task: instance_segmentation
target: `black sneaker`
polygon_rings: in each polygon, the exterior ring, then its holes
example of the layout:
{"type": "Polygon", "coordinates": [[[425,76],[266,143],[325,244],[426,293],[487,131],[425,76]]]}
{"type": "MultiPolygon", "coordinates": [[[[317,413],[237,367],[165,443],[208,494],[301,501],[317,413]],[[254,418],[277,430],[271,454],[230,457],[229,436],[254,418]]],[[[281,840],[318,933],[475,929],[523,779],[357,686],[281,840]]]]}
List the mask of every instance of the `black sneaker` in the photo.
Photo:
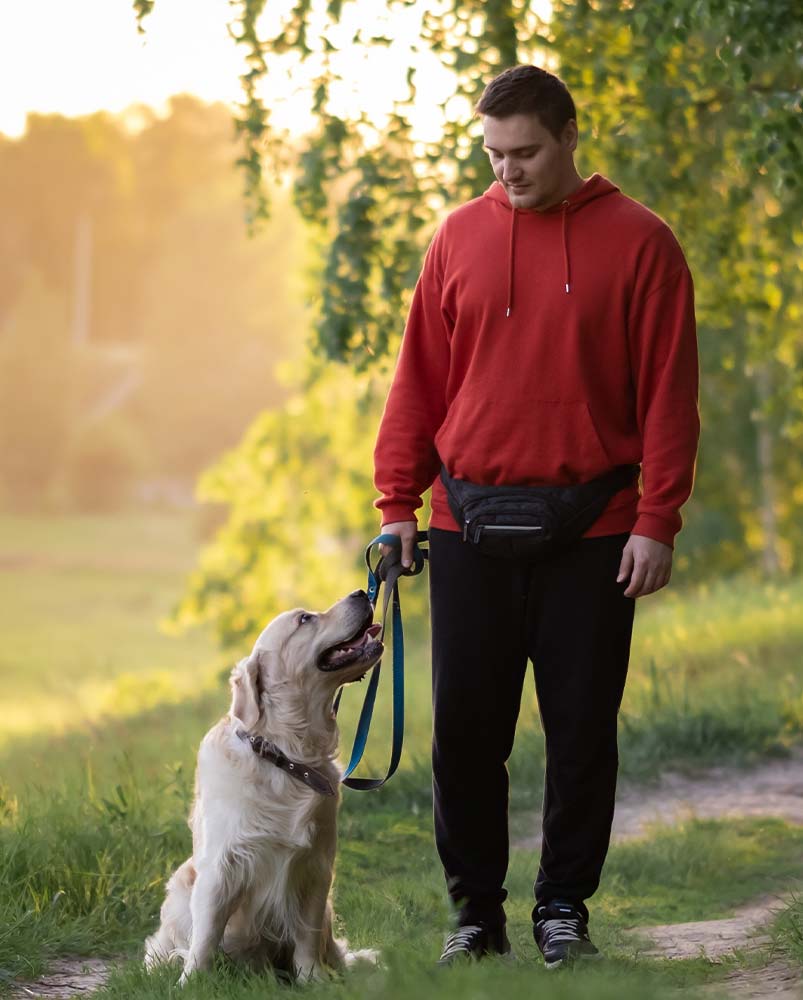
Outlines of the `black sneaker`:
{"type": "Polygon", "coordinates": [[[586,921],[576,907],[568,901],[553,900],[546,904],[537,904],[533,913],[535,922],[533,931],[536,944],[544,956],[546,967],[550,969],[558,967],[575,959],[598,959],[602,957],[598,950],[590,940],[586,921]]]}
{"type": "Polygon", "coordinates": [[[497,928],[490,928],[484,923],[459,926],[447,936],[442,953],[437,964],[442,967],[468,960],[478,960],[487,955],[499,955],[510,959],[514,957],[504,926],[497,928]]]}

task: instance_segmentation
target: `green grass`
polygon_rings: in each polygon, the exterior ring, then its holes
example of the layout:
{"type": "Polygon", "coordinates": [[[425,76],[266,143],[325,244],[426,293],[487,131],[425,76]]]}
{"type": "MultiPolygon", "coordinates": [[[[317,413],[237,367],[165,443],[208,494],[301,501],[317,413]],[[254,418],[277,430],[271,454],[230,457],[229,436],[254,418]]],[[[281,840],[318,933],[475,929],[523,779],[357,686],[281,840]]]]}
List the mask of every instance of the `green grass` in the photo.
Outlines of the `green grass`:
{"type": "MultiPolygon", "coordinates": [[[[12,975],[36,975],[48,957],[66,954],[135,956],[156,921],[166,876],[190,848],[186,820],[197,742],[228,705],[225,673],[247,649],[221,654],[204,629],[174,637],[159,629],[195,562],[199,531],[194,517],[163,514],[105,518],[0,518],[0,668],[8,682],[0,699],[0,985],[12,975]]],[[[404,622],[407,645],[407,732],[402,769],[380,793],[344,793],[336,891],[336,907],[352,945],[382,947],[388,967],[308,989],[312,996],[452,997],[530,996],[542,989],[554,997],[661,997],[712,977],[708,963],[644,961],[627,926],[718,917],[778,884],[803,877],[803,833],[778,821],[693,822],[671,829],[655,828],[645,840],[613,846],[592,911],[592,931],[612,959],[592,974],[548,975],[535,966],[529,919],[535,855],[514,851],[508,882],[510,931],[523,962],[511,969],[493,964],[439,975],[431,967],[449,917],[432,838],[429,767],[430,697],[426,624],[410,614],[404,622]]],[[[679,592],[667,590],[638,603],[630,676],[620,726],[622,773],[635,780],[649,779],[667,767],[745,761],[783,752],[803,733],[803,578],[772,586],[739,579],[679,592]]],[[[531,809],[540,802],[544,760],[532,682],[528,679],[511,770],[512,809],[531,809]]],[[[191,986],[183,996],[261,996],[280,988],[223,965],[191,986]]],[[[162,997],[173,993],[174,974],[146,978],[133,961],[116,974],[107,996],[162,997]]],[[[389,751],[390,663],[386,664],[365,771],[384,774],[389,751]]],[[[778,923],[779,946],[803,963],[803,906],[797,904],[778,923]]],[[[344,755],[348,751],[364,687],[347,691],[341,713],[344,755]]],[[[358,552],[352,566],[343,568],[343,593],[365,584],[358,552]]],[[[420,577],[408,587],[426,587],[420,577]]]]}
{"type": "Polygon", "coordinates": [[[164,515],[119,518],[97,517],[41,518],[0,516],[0,633],[0,671],[5,681],[0,700],[0,747],[24,735],[70,731],[102,717],[134,715],[155,704],[183,702],[199,686],[211,686],[223,664],[207,630],[198,630],[178,640],[160,630],[159,623],[174,602],[187,572],[192,568],[197,547],[192,518],[164,515]]]}
{"type": "MultiPolygon", "coordinates": [[[[189,802],[190,775],[177,772],[160,785],[143,781],[132,761],[122,759],[116,782],[99,791],[86,783],[64,795],[32,795],[20,807],[6,802],[0,838],[0,964],[6,975],[35,974],[49,955],[139,955],[144,936],[154,928],[167,874],[189,853],[190,839],[185,820],[189,802]]],[[[800,876],[803,832],[777,821],[744,820],[722,823],[697,821],[655,831],[648,839],[612,846],[602,885],[591,906],[595,938],[625,975],[633,967],[639,948],[624,932],[633,925],[721,917],[735,906],[800,876]]],[[[440,871],[433,848],[430,814],[389,807],[372,797],[347,792],[341,815],[335,906],[351,943],[359,948],[380,945],[387,955],[404,955],[426,977],[449,919],[440,871]]],[[[537,865],[532,851],[514,851],[507,883],[510,933],[518,954],[532,964],[536,951],[530,935],[531,884],[537,865]]]]}
{"type": "Polygon", "coordinates": [[[789,906],[780,916],[776,922],[774,938],[777,947],[788,956],[789,960],[803,967],[803,889],[798,888],[793,894],[793,898],[789,906]]]}

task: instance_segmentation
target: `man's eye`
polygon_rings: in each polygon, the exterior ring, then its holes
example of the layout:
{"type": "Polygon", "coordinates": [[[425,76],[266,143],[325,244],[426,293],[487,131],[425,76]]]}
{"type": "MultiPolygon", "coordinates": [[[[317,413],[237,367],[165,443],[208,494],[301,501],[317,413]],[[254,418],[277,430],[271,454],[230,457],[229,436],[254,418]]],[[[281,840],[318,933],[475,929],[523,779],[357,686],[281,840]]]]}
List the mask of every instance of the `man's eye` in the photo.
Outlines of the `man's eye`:
{"type": "Polygon", "coordinates": [[[298,623],[299,625],[303,625],[306,622],[315,618],[315,615],[310,613],[304,613],[299,616],[298,623]]]}

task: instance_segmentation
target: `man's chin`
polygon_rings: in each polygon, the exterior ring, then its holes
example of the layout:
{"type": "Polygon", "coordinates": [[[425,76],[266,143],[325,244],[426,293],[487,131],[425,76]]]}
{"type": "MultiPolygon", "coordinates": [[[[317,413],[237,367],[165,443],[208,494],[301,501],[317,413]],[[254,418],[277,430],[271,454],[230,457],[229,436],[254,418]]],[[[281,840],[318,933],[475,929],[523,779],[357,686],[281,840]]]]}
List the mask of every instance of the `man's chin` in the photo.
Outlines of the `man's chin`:
{"type": "Polygon", "coordinates": [[[540,208],[539,199],[537,194],[534,190],[527,188],[518,193],[510,189],[505,189],[512,207],[521,210],[534,210],[540,208]]]}

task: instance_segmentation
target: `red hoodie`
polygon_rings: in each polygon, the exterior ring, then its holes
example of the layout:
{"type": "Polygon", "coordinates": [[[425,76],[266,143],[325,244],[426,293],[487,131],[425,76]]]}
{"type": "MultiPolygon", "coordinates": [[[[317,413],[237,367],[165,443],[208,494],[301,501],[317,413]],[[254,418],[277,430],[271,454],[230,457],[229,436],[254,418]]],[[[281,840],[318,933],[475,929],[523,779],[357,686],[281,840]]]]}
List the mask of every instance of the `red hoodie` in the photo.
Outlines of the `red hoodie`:
{"type": "Polygon", "coordinates": [[[382,495],[375,503],[385,523],[415,519],[422,493],[433,483],[431,527],[457,531],[438,472],[442,461],[453,476],[482,484],[569,484],[589,480],[621,464],[642,463],[642,491],[637,483],[615,494],[586,537],[631,531],[671,545],[681,525],[679,510],[691,492],[699,431],[697,354],[692,280],[682,252],[666,223],[597,173],[559,205],[544,212],[513,210],[502,185],[496,182],[482,195],[451,213],[440,226],[429,248],[415,292],[375,448],[375,486],[382,495]]]}

